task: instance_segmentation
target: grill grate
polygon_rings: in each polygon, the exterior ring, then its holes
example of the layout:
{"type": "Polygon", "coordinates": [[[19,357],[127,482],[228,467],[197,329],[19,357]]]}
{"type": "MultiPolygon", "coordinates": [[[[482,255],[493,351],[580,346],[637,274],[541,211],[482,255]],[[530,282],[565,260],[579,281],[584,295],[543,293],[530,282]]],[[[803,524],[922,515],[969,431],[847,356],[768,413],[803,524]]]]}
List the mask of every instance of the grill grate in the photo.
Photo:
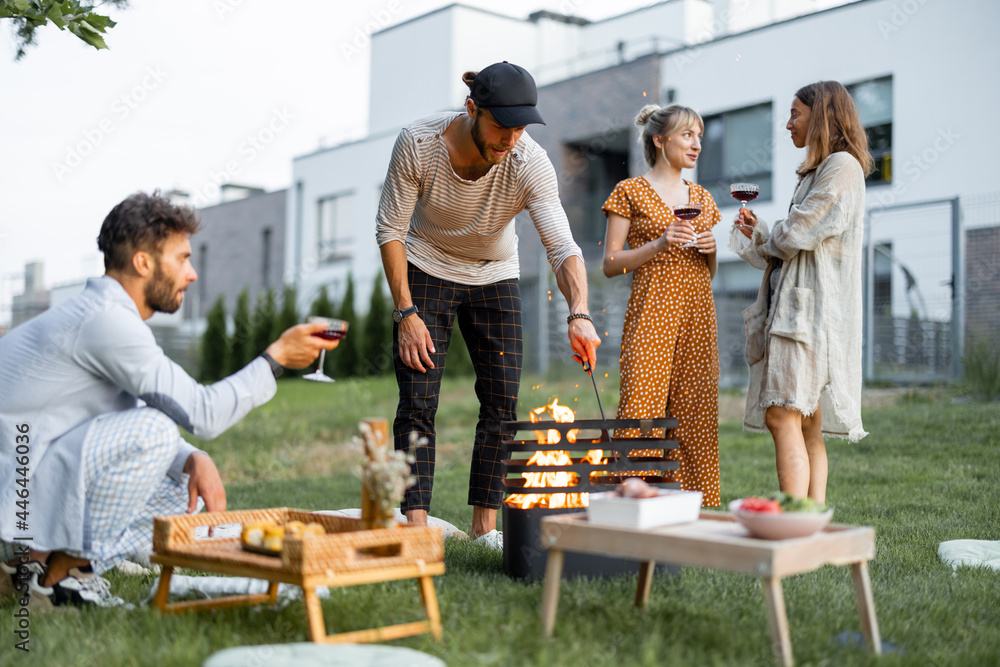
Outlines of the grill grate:
{"type": "Polygon", "coordinates": [[[666,458],[666,452],[677,448],[678,442],[672,439],[648,437],[610,439],[610,432],[617,429],[637,428],[643,431],[663,429],[667,432],[677,427],[677,420],[672,418],[643,419],[583,420],[571,422],[504,422],[505,432],[516,434],[525,431],[557,431],[561,435],[556,443],[539,443],[537,439],[507,438],[501,443],[508,458],[502,459],[505,493],[530,493],[543,495],[561,493],[583,493],[613,490],[627,477],[641,477],[649,483],[662,488],[679,488],[676,483],[666,481],[670,472],[678,469],[679,464],[666,458]],[[560,487],[524,487],[525,480],[520,473],[551,473],[564,471],[576,473],[578,478],[576,485],[560,487]],[[566,451],[571,453],[573,464],[557,465],[527,464],[528,459],[537,451],[566,451]],[[581,457],[573,457],[572,453],[579,452],[583,453],[592,449],[603,449],[605,463],[593,464],[581,457]],[[663,457],[629,456],[631,450],[664,450],[663,457]],[[575,442],[568,442],[566,436],[571,429],[579,431],[575,442]],[[511,457],[522,452],[527,456],[511,457]]]}

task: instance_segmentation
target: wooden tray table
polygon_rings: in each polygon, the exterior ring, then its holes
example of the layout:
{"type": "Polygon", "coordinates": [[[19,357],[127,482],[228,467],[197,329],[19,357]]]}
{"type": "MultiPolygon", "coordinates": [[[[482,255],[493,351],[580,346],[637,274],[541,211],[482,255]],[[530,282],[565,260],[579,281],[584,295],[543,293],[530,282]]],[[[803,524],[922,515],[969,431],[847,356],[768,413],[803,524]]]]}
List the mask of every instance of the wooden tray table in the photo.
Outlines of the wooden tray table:
{"type": "Polygon", "coordinates": [[[824,565],[850,565],[863,637],[867,646],[877,655],[881,655],[881,643],[867,564],[875,554],[874,528],[832,524],[810,537],[774,541],[752,538],[730,513],[703,510],[698,521],[644,530],[593,525],[588,522],[585,513],[569,514],[547,517],[542,520],[542,544],[549,549],[541,612],[544,636],[551,636],[555,622],[564,551],[606,555],[641,561],[635,605],[642,608],[648,601],[655,561],[745,573],[760,577],[768,612],[773,652],[778,664],[789,666],[793,664],[792,649],[781,583],[782,577],[814,571],[824,565]]]}
{"type": "Polygon", "coordinates": [[[388,640],[429,632],[437,639],[442,638],[442,627],[432,576],[444,574],[443,538],[439,528],[400,524],[394,529],[363,530],[362,520],[282,508],[158,517],[154,519],[153,553],[151,561],[162,566],[160,584],[151,604],[165,614],[176,614],[199,610],[277,602],[279,582],[302,587],[307,620],[312,641],[321,643],[368,642],[388,640]],[[316,586],[338,587],[412,578],[417,579],[426,621],[327,635],[320,602],[316,594],[316,586]],[[293,520],[321,523],[328,534],[302,540],[286,537],[280,557],[256,554],[243,549],[240,538],[197,540],[194,535],[195,527],[275,521],[282,524],[293,520]],[[265,580],[271,582],[266,594],[233,596],[215,599],[168,603],[170,580],[176,567],[265,580]]]}

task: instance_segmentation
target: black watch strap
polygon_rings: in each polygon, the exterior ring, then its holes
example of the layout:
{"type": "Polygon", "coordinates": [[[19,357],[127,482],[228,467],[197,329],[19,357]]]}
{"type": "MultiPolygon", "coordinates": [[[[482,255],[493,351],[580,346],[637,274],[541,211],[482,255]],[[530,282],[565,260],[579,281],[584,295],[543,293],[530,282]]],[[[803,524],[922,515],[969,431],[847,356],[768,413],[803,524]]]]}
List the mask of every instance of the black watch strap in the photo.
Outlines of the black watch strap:
{"type": "Polygon", "coordinates": [[[403,309],[397,309],[393,311],[393,318],[396,323],[400,323],[404,319],[418,312],[418,309],[416,305],[411,305],[410,307],[403,309]]]}
{"type": "Polygon", "coordinates": [[[270,354],[265,351],[260,356],[265,359],[268,363],[275,379],[279,378],[283,373],[284,367],[277,362],[270,354]]]}

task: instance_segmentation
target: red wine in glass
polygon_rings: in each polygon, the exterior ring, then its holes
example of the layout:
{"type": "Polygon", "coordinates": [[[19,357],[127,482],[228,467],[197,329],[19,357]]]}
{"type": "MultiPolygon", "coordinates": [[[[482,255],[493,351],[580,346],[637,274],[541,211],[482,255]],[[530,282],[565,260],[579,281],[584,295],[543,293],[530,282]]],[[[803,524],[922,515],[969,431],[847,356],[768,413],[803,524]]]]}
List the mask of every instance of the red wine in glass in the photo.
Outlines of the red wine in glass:
{"type": "Polygon", "coordinates": [[[702,213],[702,209],[700,205],[687,204],[674,207],[673,210],[675,216],[683,220],[692,220],[702,213]]]}
{"type": "Polygon", "coordinates": [[[329,329],[311,335],[327,340],[339,340],[346,337],[346,331],[329,329]]]}
{"type": "MultiPolygon", "coordinates": [[[[326,324],[327,329],[311,334],[314,336],[328,340],[339,340],[346,337],[349,326],[348,322],[343,320],[331,318],[319,317],[309,317],[306,322],[313,323],[320,322],[326,324]]],[[[323,349],[320,354],[319,364],[317,370],[312,373],[303,376],[303,379],[314,381],[329,383],[335,382],[335,380],[324,373],[325,351],[327,350],[323,349]]]]}
{"type": "Polygon", "coordinates": [[[741,208],[744,208],[746,203],[757,198],[759,194],[759,186],[751,183],[737,183],[731,185],[731,196],[741,202],[741,208]]]}
{"type": "MultiPolygon", "coordinates": [[[[672,207],[675,216],[683,220],[688,221],[692,220],[700,215],[702,211],[702,205],[698,203],[688,203],[672,207]]],[[[694,240],[679,246],[683,248],[695,247],[698,236],[694,240]]]]}

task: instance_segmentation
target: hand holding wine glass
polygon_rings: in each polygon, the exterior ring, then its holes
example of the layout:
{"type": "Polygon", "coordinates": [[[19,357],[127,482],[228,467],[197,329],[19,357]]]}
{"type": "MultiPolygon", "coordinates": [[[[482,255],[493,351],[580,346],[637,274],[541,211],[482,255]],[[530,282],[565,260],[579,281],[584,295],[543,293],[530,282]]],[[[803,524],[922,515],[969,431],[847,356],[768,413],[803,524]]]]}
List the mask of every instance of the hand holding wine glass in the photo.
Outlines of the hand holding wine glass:
{"type": "MultiPolygon", "coordinates": [[[[346,336],[350,324],[346,321],[338,319],[310,316],[306,322],[314,327],[310,335],[325,341],[331,341],[335,343],[330,349],[334,348],[339,344],[339,340],[346,336]]],[[[327,347],[322,347],[319,357],[319,364],[316,371],[303,376],[303,379],[328,383],[336,382],[323,371],[327,347]]]]}
{"type": "Polygon", "coordinates": [[[746,203],[757,198],[759,194],[759,185],[750,183],[736,183],[731,185],[731,195],[742,203],[735,223],[743,234],[748,238],[751,238],[753,226],[756,222],[756,217],[751,210],[746,208],[746,203]]]}
{"type": "Polygon", "coordinates": [[[269,346],[266,350],[275,361],[285,368],[299,369],[307,367],[315,361],[322,350],[331,350],[338,346],[339,341],[326,340],[313,335],[317,332],[326,331],[326,318],[323,318],[323,323],[309,323],[296,325],[283,332],[280,337],[269,346]]]}

